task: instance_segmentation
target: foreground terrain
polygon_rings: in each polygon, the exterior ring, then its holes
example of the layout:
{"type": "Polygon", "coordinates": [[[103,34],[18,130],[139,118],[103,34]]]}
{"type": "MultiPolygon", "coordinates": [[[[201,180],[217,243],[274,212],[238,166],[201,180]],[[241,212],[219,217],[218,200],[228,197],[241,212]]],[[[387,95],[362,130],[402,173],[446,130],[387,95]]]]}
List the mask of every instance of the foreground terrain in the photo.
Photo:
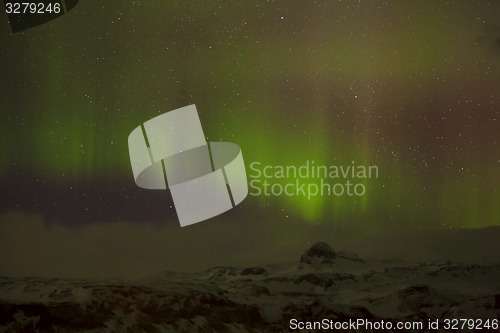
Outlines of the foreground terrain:
{"type": "Polygon", "coordinates": [[[289,331],[290,320],[309,321],[328,319],[336,321],[364,318],[373,320],[414,321],[428,322],[429,319],[460,318],[500,319],[500,265],[468,265],[445,261],[414,264],[392,261],[366,261],[353,254],[333,251],[327,243],[318,242],[306,251],[297,262],[245,268],[227,267],[215,267],[200,273],[179,273],[165,272],[152,277],[134,281],[25,278],[0,278],[0,332],[136,332],[140,331],[155,332],[274,332],[289,331]]]}

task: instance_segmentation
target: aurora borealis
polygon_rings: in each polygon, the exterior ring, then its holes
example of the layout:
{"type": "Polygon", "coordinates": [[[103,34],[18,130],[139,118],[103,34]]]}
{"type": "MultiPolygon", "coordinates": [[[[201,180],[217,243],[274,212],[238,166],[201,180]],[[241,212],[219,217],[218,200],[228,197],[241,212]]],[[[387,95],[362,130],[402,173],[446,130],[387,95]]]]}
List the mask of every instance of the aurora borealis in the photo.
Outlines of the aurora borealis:
{"type": "Polygon", "coordinates": [[[2,212],[17,211],[42,215],[45,223],[78,226],[114,221],[149,222],[174,226],[177,222],[169,192],[143,191],[134,185],[126,143],[129,132],[146,120],[179,107],[196,104],[208,141],[232,141],[241,147],[247,168],[254,160],[266,165],[300,165],[310,160],[320,165],[375,165],[380,169],[378,178],[365,179],[366,194],[361,197],[339,197],[317,196],[306,201],[302,196],[249,197],[232,213],[220,220],[257,217],[280,229],[289,220],[338,228],[349,224],[368,234],[400,229],[481,227],[500,224],[500,1],[459,2],[423,1],[382,2],[368,1],[166,1],[96,2],[83,0],[69,13],[49,23],[12,35],[4,14],[0,28],[1,85],[0,104],[2,212]]]}

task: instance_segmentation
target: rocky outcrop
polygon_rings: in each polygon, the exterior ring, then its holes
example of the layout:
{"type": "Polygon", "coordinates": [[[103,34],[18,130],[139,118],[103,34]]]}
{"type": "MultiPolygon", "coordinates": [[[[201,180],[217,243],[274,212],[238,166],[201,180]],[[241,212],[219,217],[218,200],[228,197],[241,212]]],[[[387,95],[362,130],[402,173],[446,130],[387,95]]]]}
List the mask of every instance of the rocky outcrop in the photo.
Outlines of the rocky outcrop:
{"type": "Polygon", "coordinates": [[[301,256],[300,261],[302,263],[312,264],[314,261],[319,260],[320,263],[331,263],[336,258],[336,254],[334,250],[327,243],[323,242],[318,242],[314,244],[301,256]]]}

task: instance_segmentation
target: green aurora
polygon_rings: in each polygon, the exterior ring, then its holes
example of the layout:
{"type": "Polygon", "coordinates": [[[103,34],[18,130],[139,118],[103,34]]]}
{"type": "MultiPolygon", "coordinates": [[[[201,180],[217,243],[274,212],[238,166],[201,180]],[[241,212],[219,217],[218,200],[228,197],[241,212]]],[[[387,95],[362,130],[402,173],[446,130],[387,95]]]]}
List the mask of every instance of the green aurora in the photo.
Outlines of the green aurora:
{"type": "MultiPolygon", "coordinates": [[[[380,177],[361,180],[367,189],[364,197],[333,197],[317,195],[309,200],[294,196],[260,197],[243,204],[241,214],[257,208],[281,221],[294,216],[307,223],[358,224],[369,232],[401,227],[478,227],[500,224],[500,67],[499,2],[399,2],[276,1],[222,2],[211,1],[102,3],[83,1],[70,13],[49,23],[18,34],[10,34],[4,23],[0,51],[3,64],[1,71],[0,176],[13,189],[18,179],[28,180],[36,193],[38,181],[58,189],[78,188],[82,183],[104,188],[108,179],[117,180],[132,198],[135,194],[127,146],[127,135],[139,124],[164,112],[196,103],[208,141],[235,141],[242,149],[247,169],[254,160],[266,165],[300,165],[309,159],[319,165],[378,165],[380,177]]],[[[53,209],[20,202],[21,209],[39,212],[53,209]]],[[[12,200],[2,205],[2,210],[19,209],[12,200]]],[[[108,210],[119,210],[123,202],[108,204],[108,210]]],[[[148,196],[167,195],[151,191],[148,196]]],[[[65,215],[58,210],[50,216],[65,215]]]]}

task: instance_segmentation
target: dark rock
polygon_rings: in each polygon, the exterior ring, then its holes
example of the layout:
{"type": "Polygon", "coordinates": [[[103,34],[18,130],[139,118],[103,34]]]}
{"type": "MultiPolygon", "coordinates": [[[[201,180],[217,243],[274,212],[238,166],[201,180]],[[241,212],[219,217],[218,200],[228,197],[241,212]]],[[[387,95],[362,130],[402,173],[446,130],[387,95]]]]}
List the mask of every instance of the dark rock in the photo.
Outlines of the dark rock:
{"type": "Polygon", "coordinates": [[[300,276],[295,280],[295,284],[299,284],[305,281],[308,282],[313,285],[323,287],[325,291],[329,288],[335,285],[334,279],[330,276],[326,274],[314,274],[310,273],[312,274],[307,274],[300,276]]]}
{"type": "Polygon", "coordinates": [[[264,268],[260,267],[250,267],[242,270],[241,275],[262,275],[267,274],[267,272],[264,268]]]}
{"type": "Polygon", "coordinates": [[[300,261],[302,263],[306,263],[311,264],[314,257],[320,258],[322,263],[327,263],[332,262],[332,260],[336,258],[336,254],[334,250],[327,243],[323,242],[318,242],[314,244],[301,256],[300,261]]]}
{"type": "Polygon", "coordinates": [[[268,288],[264,286],[253,285],[249,285],[240,289],[242,292],[247,293],[253,296],[262,296],[260,295],[270,296],[270,293],[268,288]]]}
{"type": "Polygon", "coordinates": [[[238,269],[234,267],[226,266],[217,266],[208,270],[209,274],[209,279],[222,278],[222,277],[233,276],[237,276],[238,269]]]}
{"type": "Polygon", "coordinates": [[[433,293],[429,287],[425,285],[412,285],[414,286],[409,286],[403,289],[398,292],[398,296],[401,298],[404,298],[416,295],[430,296],[429,295],[433,294],[433,293]]]}
{"type": "Polygon", "coordinates": [[[346,260],[353,261],[357,262],[364,263],[364,260],[357,255],[357,253],[354,253],[336,252],[337,258],[341,258],[346,260]]]}

